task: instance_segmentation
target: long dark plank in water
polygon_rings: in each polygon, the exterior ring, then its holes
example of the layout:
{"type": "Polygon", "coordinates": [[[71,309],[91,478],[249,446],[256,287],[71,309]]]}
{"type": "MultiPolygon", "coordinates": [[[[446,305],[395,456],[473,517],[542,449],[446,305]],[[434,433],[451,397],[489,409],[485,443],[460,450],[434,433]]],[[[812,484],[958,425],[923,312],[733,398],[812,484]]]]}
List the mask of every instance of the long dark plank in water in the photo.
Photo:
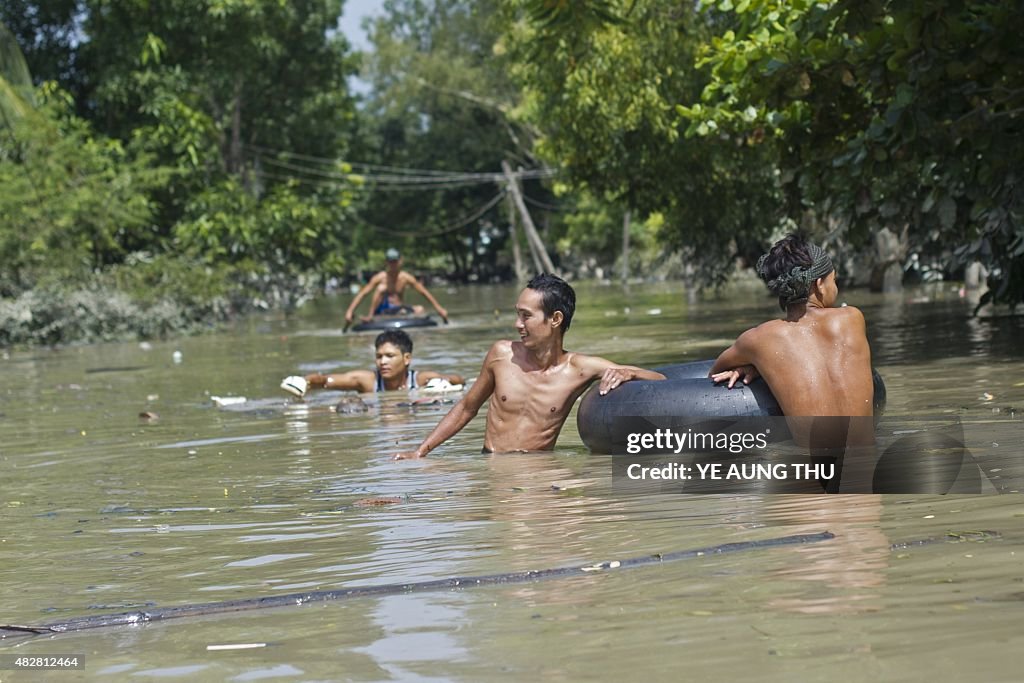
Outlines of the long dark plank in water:
{"type": "Polygon", "coordinates": [[[191,617],[362,597],[372,597],[441,590],[457,590],[483,586],[513,584],[588,575],[594,572],[622,569],[722,554],[783,546],[798,545],[826,541],[835,537],[830,531],[762,540],[730,543],[690,550],[644,556],[617,561],[608,561],[590,565],[555,568],[488,575],[449,578],[436,580],[307,592],[258,598],[233,600],[103,615],[94,615],[36,626],[14,625],[0,625],[0,637],[7,635],[48,634],[144,623],[187,617],[191,617]]]}

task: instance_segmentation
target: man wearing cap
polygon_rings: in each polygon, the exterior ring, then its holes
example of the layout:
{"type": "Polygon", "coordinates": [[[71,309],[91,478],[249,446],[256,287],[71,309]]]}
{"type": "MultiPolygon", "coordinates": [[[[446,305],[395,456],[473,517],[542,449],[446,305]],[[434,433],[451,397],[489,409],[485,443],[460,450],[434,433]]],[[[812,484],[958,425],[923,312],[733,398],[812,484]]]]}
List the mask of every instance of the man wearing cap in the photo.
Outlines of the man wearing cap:
{"type": "Polygon", "coordinates": [[[427,288],[408,272],[401,270],[402,259],[398,250],[390,247],[386,253],[386,268],[373,276],[367,284],[358,292],[346,311],[345,317],[346,325],[352,323],[356,309],[364,297],[372,290],[374,294],[371,305],[371,314],[367,319],[377,315],[413,314],[421,316],[424,312],[424,306],[408,306],[404,304],[403,294],[407,286],[411,286],[426,298],[444,321],[448,322],[447,312],[437,301],[427,288]]]}
{"type": "MultiPolygon", "coordinates": [[[[828,254],[801,235],[791,234],[778,242],[757,262],[757,273],[777,298],[786,318],[768,321],[745,332],[717,358],[710,372],[713,382],[727,381],[731,389],[740,378],[745,384],[760,376],[764,378],[786,416],[797,442],[807,443],[812,421],[795,421],[788,418],[803,416],[871,416],[873,412],[873,386],[870,349],[866,336],[865,318],[859,309],[849,306],[833,308],[838,295],[835,270],[828,254]]],[[[866,431],[864,439],[874,438],[866,431]]]]}

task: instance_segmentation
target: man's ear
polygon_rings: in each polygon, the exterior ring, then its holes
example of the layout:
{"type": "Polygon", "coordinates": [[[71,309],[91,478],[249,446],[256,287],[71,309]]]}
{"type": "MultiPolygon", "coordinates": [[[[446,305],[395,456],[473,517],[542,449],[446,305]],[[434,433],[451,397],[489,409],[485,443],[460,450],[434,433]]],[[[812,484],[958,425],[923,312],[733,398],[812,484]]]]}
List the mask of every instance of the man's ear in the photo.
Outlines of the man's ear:
{"type": "Polygon", "coordinates": [[[556,310],[551,316],[550,320],[552,327],[560,327],[560,326],[564,319],[564,315],[562,311],[556,310]]]}
{"type": "Polygon", "coordinates": [[[410,364],[412,360],[412,354],[410,353],[404,353],[403,356],[404,361],[406,365],[410,364]]]}

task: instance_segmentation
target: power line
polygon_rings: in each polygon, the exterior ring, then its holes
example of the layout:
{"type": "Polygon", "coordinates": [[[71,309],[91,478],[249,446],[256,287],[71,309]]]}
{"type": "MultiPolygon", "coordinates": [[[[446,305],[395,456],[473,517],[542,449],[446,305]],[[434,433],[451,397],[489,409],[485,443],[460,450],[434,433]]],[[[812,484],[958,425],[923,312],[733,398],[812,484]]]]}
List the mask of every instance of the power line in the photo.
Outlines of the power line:
{"type": "Polygon", "coordinates": [[[316,179],[256,169],[255,174],[259,176],[277,180],[291,181],[315,186],[342,189],[356,193],[422,191],[434,191],[454,189],[484,184],[488,183],[476,180],[469,181],[412,185],[414,184],[393,186],[372,184],[366,185],[356,184],[350,181],[346,182],[336,179],[316,179]]]}
{"type": "Polygon", "coordinates": [[[532,198],[524,194],[522,194],[525,201],[530,204],[542,209],[555,212],[564,212],[568,210],[560,205],[556,205],[540,201],[532,198]]]}
{"type": "MultiPolygon", "coordinates": [[[[323,157],[273,149],[256,145],[247,145],[261,160],[292,169],[332,178],[348,179],[353,175],[358,175],[367,180],[382,183],[419,183],[478,180],[482,182],[504,181],[503,173],[491,172],[450,171],[400,167],[349,161],[343,159],[323,157]],[[274,155],[337,168],[341,164],[356,168],[364,168],[374,171],[387,171],[390,173],[345,173],[338,171],[333,172],[276,159],[274,155]]],[[[557,175],[556,169],[534,169],[518,172],[517,176],[523,179],[535,179],[551,177],[557,175]]]]}
{"type": "Polygon", "coordinates": [[[497,195],[473,212],[456,222],[438,230],[426,233],[411,231],[399,231],[386,228],[364,221],[363,223],[374,230],[378,230],[390,234],[402,236],[425,237],[435,237],[454,232],[477,220],[485,214],[505,197],[506,193],[503,189],[497,195]]]}
{"type": "Polygon", "coordinates": [[[492,183],[497,179],[496,174],[452,174],[445,176],[378,175],[349,173],[323,170],[268,157],[261,159],[266,164],[319,177],[355,182],[360,180],[379,185],[442,185],[450,183],[492,183]]]}

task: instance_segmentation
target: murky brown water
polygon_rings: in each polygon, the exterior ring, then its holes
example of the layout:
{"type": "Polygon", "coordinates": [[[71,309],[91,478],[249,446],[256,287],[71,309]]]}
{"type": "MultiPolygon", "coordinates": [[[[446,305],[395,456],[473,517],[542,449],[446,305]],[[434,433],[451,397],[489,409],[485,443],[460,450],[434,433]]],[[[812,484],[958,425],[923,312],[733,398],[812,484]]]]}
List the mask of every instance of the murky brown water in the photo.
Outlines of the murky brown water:
{"type": "MultiPolygon", "coordinates": [[[[1018,681],[1024,668],[1024,508],[1018,495],[952,496],[618,496],[611,491],[609,458],[587,455],[571,417],[553,454],[481,456],[482,415],[428,461],[393,463],[390,454],[416,444],[448,406],[403,407],[404,396],[370,397],[368,413],[342,416],[331,411],[333,394],[294,406],[276,387],[283,376],[318,369],[370,367],[372,336],[337,333],[343,302],[328,301],[293,318],[251,321],[234,332],[171,342],[15,352],[0,363],[0,622],[39,624],[78,616],[324,589],[565,566],[830,529],[836,539],[804,547],[774,548],[537,583],[353,600],[61,635],[0,640],[0,655],[84,653],[85,670],[42,675],[0,670],[0,681],[15,680],[512,680],[955,680],[1018,681]],[[891,543],[980,529],[1001,532],[1002,540],[889,550],[891,543]],[[207,651],[208,644],[267,643],[257,650],[207,651]],[[248,397],[239,407],[215,408],[210,395],[248,397]],[[357,500],[384,496],[401,498],[396,505],[359,507],[357,500]],[[140,420],[142,410],[160,415],[154,422],[140,420]]],[[[1021,459],[1024,398],[1024,319],[968,320],[970,305],[943,287],[886,299],[853,291],[845,299],[866,311],[876,366],[887,380],[890,416],[957,415],[985,441],[977,456],[1011,466],[1021,459]]],[[[672,285],[633,288],[584,287],[568,346],[643,366],[713,357],[744,328],[775,314],[772,302],[755,290],[689,305],[672,285]]],[[[415,334],[417,366],[475,374],[491,341],[511,335],[512,288],[472,288],[443,296],[456,324],[415,334]]]]}

